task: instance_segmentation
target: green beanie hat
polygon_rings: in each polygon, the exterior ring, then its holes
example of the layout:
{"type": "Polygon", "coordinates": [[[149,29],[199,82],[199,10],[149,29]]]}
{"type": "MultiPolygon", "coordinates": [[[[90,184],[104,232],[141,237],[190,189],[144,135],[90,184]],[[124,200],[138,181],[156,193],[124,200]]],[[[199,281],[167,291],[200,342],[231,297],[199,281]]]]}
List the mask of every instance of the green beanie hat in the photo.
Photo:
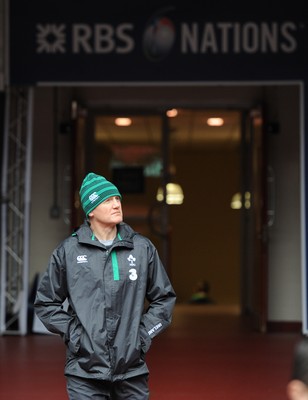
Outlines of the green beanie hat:
{"type": "Polygon", "coordinates": [[[101,203],[107,199],[113,196],[119,196],[122,200],[122,196],[116,186],[107,180],[102,176],[98,175],[94,173],[90,173],[86,175],[83,181],[79,192],[80,196],[81,204],[86,216],[101,203]]]}

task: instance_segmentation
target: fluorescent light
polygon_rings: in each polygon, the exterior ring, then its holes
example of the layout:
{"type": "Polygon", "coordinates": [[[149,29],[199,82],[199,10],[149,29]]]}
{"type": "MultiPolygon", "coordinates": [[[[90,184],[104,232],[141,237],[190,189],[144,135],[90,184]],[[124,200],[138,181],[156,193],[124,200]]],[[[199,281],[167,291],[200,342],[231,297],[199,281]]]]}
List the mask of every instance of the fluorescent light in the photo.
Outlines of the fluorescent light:
{"type": "Polygon", "coordinates": [[[231,203],[230,205],[232,209],[240,209],[242,208],[242,204],[241,193],[238,192],[236,193],[232,196],[231,203]]]}
{"type": "MultiPolygon", "coordinates": [[[[232,196],[231,203],[230,205],[232,209],[241,209],[243,205],[242,202],[242,196],[240,192],[237,192],[232,196]]],[[[245,192],[244,197],[244,206],[247,210],[248,209],[251,207],[251,193],[249,192],[245,192]]]]}
{"type": "MultiPolygon", "coordinates": [[[[178,205],[182,204],[184,200],[184,196],[183,191],[180,185],[175,183],[168,183],[166,186],[166,192],[167,196],[166,203],[169,205],[178,205]]],[[[159,187],[157,193],[156,199],[160,202],[164,201],[164,192],[162,187],[159,187]]]]}

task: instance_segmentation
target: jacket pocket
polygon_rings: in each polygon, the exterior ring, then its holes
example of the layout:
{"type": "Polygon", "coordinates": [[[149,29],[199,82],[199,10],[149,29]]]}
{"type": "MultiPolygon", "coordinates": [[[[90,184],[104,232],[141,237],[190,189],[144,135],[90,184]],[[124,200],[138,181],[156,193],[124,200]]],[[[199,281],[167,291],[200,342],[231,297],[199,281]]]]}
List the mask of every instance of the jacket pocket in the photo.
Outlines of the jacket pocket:
{"type": "Polygon", "coordinates": [[[140,332],[141,349],[143,353],[147,353],[151,345],[152,341],[151,337],[148,334],[144,327],[141,327],[140,332]]]}
{"type": "Polygon", "coordinates": [[[73,319],[69,325],[68,339],[66,343],[70,351],[74,354],[78,354],[80,350],[81,337],[83,330],[82,326],[78,320],[79,319],[73,319]]]}

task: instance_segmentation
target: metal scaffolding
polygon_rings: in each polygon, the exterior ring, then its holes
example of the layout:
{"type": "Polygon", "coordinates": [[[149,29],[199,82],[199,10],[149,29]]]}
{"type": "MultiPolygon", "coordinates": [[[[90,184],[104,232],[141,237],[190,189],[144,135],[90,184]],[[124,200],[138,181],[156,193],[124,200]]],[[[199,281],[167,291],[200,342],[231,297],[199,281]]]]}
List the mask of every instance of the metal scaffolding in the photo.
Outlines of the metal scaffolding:
{"type": "Polygon", "coordinates": [[[5,114],[3,144],[1,195],[1,267],[0,304],[0,334],[7,334],[26,335],[27,327],[29,280],[29,242],[30,208],[31,171],[32,149],[32,122],[33,88],[8,88],[5,94],[5,114]]]}

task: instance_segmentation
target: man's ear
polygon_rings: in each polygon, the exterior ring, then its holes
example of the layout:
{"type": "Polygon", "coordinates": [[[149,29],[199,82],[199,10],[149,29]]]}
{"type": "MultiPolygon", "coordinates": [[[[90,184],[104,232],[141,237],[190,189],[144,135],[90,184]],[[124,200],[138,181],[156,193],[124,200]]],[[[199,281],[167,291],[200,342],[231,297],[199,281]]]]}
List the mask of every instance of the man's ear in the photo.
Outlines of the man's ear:
{"type": "Polygon", "coordinates": [[[287,385],[286,392],[287,390],[287,395],[289,400],[303,400],[305,399],[304,395],[308,400],[308,391],[307,386],[301,381],[296,379],[292,379],[287,385]]]}

